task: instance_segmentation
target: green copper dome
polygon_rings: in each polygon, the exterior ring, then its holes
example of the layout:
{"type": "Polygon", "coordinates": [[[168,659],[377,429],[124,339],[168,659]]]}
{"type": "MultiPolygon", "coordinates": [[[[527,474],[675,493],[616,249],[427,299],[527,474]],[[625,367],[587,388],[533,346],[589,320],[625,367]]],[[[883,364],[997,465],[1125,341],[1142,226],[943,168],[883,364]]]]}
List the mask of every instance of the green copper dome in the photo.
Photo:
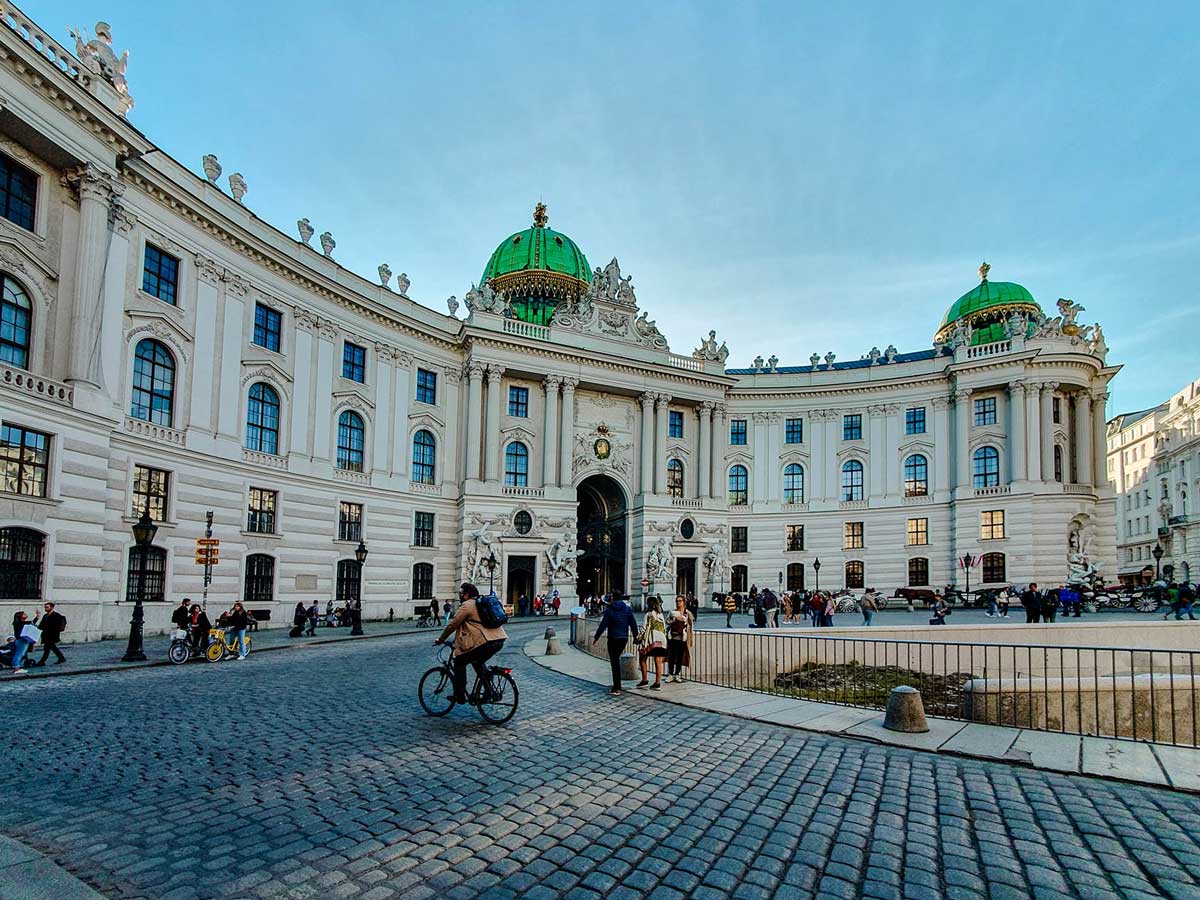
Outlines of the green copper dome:
{"type": "Polygon", "coordinates": [[[1008,282],[991,282],[986,279],[991,267],[985,262],[980,267],[981,283],[954,302],[945,315],[935,335],[937,341],[946,341],[957,323],[964,321],[972,326],[973,330],[971,343],[976,345],[1004,339],[1004,322],[1015,313],[1022,313],[1028,316],[1042,317],[1042,310],[1028,290],[1020,284],[1008,282]]]}
{"type": "Polygon", "coordinates": [[[535,209],[533,226],[509,236],[493,252],[484,270],[481,282],[490,282],[495,289],[506,292],[516,318],[538,324],[548,324],[558,301],[574,299],[587,289],[592,273],[584,253],[572,239],[547,227],[546,206],[539,202],[535,209]]]}

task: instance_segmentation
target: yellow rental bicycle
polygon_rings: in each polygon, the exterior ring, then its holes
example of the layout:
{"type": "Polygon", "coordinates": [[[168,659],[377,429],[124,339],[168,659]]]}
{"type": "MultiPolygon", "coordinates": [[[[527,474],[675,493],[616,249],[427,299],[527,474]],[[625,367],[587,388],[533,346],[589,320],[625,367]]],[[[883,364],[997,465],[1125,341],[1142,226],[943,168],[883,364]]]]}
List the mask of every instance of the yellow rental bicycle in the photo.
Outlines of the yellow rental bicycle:
{"type": "MultiPolygon", "coordinates": [[[[210,642],[205,655],[210,662],[218,662],[229,656],[236,656],[238,652],[236,645],[229,640],[226,629],[220,628],[214,628],[209,631],[210,642]]],[[[245,653],[249,654],[251,647],[251,640],[248,634],[245,638],[245,653]]]]}

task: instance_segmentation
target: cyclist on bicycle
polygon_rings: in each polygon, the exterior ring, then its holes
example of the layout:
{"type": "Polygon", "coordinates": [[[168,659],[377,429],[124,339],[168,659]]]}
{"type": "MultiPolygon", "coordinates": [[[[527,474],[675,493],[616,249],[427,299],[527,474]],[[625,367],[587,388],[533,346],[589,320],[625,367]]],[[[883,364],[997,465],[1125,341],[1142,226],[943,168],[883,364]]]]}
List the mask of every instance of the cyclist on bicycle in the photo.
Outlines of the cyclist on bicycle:
{"type": "Polygon", "coordinates": [[[436,646],[443,644],[453,632],[455,637],[452,659],[454,698],[455,703],[466,703],[466,665],[472,664],[480,681],[487,678],[484,664],[504,646],[507,636],[503,627],[489,628],[484,625],[477,608],[478,589],[472,583],[464,582],[459,590],[460,606],[434,644],[436,646]]]}

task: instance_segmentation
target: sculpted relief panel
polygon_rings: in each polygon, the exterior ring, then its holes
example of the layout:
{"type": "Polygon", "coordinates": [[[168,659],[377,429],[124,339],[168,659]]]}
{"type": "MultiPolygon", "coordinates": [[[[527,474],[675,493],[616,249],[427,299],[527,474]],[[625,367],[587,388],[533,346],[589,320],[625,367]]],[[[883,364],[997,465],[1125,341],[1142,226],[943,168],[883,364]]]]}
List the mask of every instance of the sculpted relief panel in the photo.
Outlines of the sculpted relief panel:
{"type": "Polygon", "coordinates": [[[634,469],[634,444],[638,420],[635,402],[631,398],[617,397],[599,392],[585,390],[576,393],[576,431],[574,439],[572,469],[575,474],[589,467],[621,475],[627,480],[632,478],[634,469]]]}

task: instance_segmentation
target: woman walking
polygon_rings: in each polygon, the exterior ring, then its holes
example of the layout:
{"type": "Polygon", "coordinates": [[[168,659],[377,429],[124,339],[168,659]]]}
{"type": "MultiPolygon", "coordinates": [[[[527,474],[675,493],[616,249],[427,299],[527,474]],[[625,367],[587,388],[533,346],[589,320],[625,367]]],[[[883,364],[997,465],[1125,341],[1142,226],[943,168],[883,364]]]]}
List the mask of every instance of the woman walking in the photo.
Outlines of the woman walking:
{"type": "Polygon", "coordinates": [[[667,625],[668,682],[684,682],[682,669],[690,665],[689,643],[695,621],[689,611],[684,597],[677,597],[676,608],[672,613],[667,625]]]}
{"type": "Polygon", "coordinates": [[[833,617],[836,610],[836,605],[832,592],[825,597],[824,614],[822,624],[825,627],[834,627],[833,617]]]}
{"type": "Polygon", "coordinates": [[[666,623],[661,610],[661,601],[656,597],[648,600],[648,610],[645,617],[643,629],[640,635],[642,647],[639,652],[639,659],[642,678],[637,687],[646,687],[648,683],[648,671],[649,661],[653,658],[656,680],[650,689],[660,689],[662,678],[662,659],[667,656],[667,642],[666,623]]]}
{"type": "Polygon", "coordinates": [[[246,634],[249,624],[249,616],[241,601],[236,601],[229,615],[227,629],[232,632],[234,636],[231,646],[238,652],[237,659],[244,660],[248,653],[246,634]]]}

